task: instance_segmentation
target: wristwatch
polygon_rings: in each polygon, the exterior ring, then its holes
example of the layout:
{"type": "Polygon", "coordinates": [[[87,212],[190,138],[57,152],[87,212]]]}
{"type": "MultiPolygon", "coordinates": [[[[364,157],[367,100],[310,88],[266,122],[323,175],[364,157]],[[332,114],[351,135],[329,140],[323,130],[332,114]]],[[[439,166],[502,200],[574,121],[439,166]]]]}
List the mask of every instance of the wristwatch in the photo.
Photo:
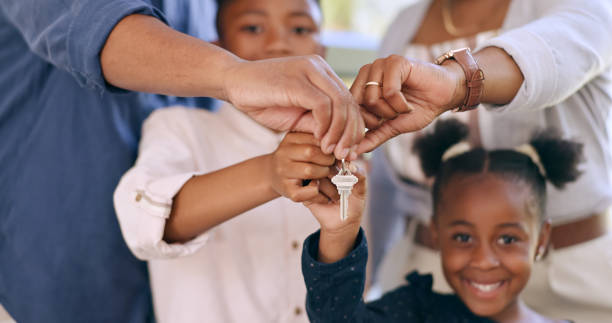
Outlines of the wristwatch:
{"type": "Polygon", "coordinates": [[[466,84],[467,87],[466,96],[461,106],[457,107],[454,111],[458,112],[471,110],[475,108],[479,105],[483,89],[484,74],[477,64],[471,53],[470,48],[460,48],[462,49],[451,50],[435,59],[435,64],[440,65],[447,60],[454,59],[462,68],[465,74],[466,84]]]}

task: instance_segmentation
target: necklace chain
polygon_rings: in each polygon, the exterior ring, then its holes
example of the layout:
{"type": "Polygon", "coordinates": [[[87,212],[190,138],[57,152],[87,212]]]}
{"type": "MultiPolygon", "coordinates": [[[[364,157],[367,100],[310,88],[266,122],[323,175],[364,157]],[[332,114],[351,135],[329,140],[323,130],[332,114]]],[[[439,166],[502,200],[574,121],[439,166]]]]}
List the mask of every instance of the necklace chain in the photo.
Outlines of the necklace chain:
{"type": "Polygon", "coordinates": [[[466,34],[464,30],[457,28],[454,24],[452,20],[451,7],[451,0],[443,0],[442,9],[442,18],[444,27],[447,33],[453,36],[458,37],[466,34]]]}

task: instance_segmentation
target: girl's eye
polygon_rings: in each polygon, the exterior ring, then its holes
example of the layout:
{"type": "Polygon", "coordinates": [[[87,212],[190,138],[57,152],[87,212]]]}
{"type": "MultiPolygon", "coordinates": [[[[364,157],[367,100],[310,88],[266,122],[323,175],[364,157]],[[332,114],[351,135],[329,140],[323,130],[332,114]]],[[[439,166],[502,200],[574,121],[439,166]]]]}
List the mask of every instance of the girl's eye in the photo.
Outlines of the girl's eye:
{"type": "Polygon", "coordinates": [[[457,242],[463,243],[467,243],[471,242],[472,239],[470,235],[468,234],[462,233],[458,233],[453,235],[453,240],[457,242]]]}
{"type": "Polygon", "coordinates": [[[246,32],[254,34],[258,34],[262,32],[263,30],[263,28],[261,26],[257,25],[246,25],[241,28],[241,30],[246,32]]]}
{"type": "Polygon", "coordinates": [[[499,237],[497,242],[502,245],[509,245],[518,242],[518,238],[508,235],[503,235],[499,237]]]}
{"type": "Polygon", "coordinates": [[[293,28],[293,32],[298,35],[304,35],[311,34],[313,31],[313,29],[311,28],[300,26],[299,27],[295,27],[293,28]]]}

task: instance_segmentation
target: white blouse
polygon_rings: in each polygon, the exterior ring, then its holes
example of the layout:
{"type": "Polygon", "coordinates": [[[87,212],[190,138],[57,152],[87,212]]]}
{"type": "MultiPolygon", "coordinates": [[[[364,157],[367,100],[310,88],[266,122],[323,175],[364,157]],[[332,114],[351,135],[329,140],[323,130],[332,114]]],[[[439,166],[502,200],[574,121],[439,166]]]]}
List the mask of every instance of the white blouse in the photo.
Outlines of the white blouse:
{"type": "Polygon", "coordinates": [[[165,223],[171,210],[173,197],[189,178],[197,174],[208,173],[275,150],[283,137],[258,124],[226,103],[217,113],[180,107],[162,109],[153,113],[144,123],[138,159],[133,167],[122,177],[114,197],[116,211],[124,238],[132,252],[140,259],[148,260],[155,312],[158,322],[262,322],[308,322],[304,309],[306,291],[301,273],[301,247],[304,239],[318,228],[316,220],[304,206],[284,198],[279,198],[246,212],[184,244],[169,244],[162,240],[165,223]]]}

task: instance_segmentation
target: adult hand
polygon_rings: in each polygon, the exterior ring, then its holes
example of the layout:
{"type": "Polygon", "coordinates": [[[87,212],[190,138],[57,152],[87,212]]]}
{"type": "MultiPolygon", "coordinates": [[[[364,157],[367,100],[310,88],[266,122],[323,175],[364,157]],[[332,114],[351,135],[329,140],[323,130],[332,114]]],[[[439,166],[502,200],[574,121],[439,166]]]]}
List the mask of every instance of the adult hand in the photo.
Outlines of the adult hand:
{"type": "Polygon", "coordinates": [[[225,98],[256,121],[270,128],[282,131],[298,128],[302,131],[307,130],[314,133],[315,137],[319,139],[324,153],[333,153],[339,159],[348,157],[351,147],[354,151],[363,137],[365,128],[359,106],[343,83],[321,57],[314,56],[280,58],[257,61],[239,61],[228,68],[224,76],[225,98]]]}
{"type": "Polygon", "coordinates": [[[465,90],[461,85],[464,80],[463,72],[457,63],[446,63],[442,66],[409,59],[394,54],[386,58],[378,60],[361,68],[357,77],[351,88],[351,92],[357,101],[368,111],[380,117],[378,124],[369,122],[365,125],[370,129],[357,149],[358,153],[370,151],[391,138],[403,133],[420,130],[432,122],[437,116],[455,106],[465,95],[465,90]],[[367,82],[377,82],[382,86],[366,85],[367,82]]]}
{"type": "Polygon", "coordinates": [[[336,161],[333,155],[323,153],[318,145],[318,142],[311,133],[298,133],[290,132],[284,138],[275,152],[269,155],[267,174],[272,188],[275,192],[296,202],[315,201],[326,204],[329,200],[337,200],[338,196],[336,188],[328,178],[334,174],[334,165],[336,161]],[[309,185],[303,186],[303,180],[310,180],[309,185]]]}

